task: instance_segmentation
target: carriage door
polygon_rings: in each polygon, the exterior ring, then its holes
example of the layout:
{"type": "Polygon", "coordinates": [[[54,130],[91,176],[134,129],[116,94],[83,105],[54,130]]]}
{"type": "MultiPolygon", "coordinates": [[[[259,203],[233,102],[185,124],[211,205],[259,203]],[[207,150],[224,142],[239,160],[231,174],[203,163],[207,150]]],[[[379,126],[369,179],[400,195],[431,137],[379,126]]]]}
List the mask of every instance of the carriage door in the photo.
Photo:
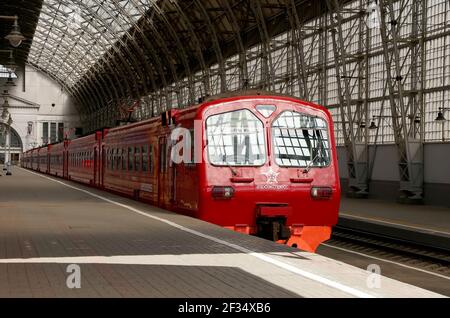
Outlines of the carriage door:
{"type": "Polygon", "coordinates": [[[98,186],[99,178],[98,173],[99,175],[99,171],[98,154],[98,147],[94,147],[94,156],[93,160],[94,168],[94,185],[98,186]]]}
{"type": "MultiPolygon", "coordinates": [[[[47,165],[46,169],[46,173],[50,173],[50,169],[51,165],[50,163],[51,157],[50,150],[47,154],[47,158],[46,165],[47,165]]],[[[10,160],[11,162],[11,159],[10,160]]]]}
{"type": "Polygon", "coordinates": [[[106,153],[105,148],[106,147],[102,146],[101,153],[101,157],[99,161],[97,162],[100,162],[99,173],[99,182],[100,182],[99,186],[102,187],[104,186],[104,178],[106,166],[105,167],[106,161],[106,153]]]}
{"type": "Polygon", "coordinates": [[[68,168],[68,152],[65,150],[63,150],[62,170],[62,174],[63,178],[67,178],[68,172],[67,174],[68,168]]]}
{"type": "Polygon", "coordinates": [[[166,188],[167,180],[167,146],[166,137],[159,137],[158,158],[158,205],[161,206],[165,205],[166,201],[165,199],[167,190],[166,188]]]}

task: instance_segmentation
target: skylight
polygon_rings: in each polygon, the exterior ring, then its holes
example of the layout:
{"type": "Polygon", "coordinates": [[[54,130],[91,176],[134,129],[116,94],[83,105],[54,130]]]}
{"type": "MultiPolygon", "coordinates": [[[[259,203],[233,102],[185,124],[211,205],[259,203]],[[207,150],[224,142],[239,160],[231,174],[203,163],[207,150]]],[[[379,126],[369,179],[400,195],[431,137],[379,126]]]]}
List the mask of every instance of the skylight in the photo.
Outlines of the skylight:
{"type": "Polygon", "coordinates": [[[135,24],[151,6],[152,1],[144,0],[118,0],[112,1],[90,0],[44,0],[35,34],[28,58],[29,63],[52,75],[69,87],[74,86],[86,73],[115,43],[126,32],[135,24]]]}

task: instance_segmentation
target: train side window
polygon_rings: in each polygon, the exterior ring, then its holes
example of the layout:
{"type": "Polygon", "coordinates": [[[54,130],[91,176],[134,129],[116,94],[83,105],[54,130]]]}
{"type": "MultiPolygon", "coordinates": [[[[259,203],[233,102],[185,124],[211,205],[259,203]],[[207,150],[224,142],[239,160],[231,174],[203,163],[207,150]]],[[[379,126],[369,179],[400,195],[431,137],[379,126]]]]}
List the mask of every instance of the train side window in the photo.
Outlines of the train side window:
{"type": "Polygon", "coordinates": [[[119,171],[121,166],[120,167],[121,163],[120,150],[119,148],[116,148],[116,152],[115,169],[117,171],[119,171]]]}
{"type": "Polygon", "coordinates": [[[109,167],[108,167],[111,172],[113,169],[114,160],[113,155],[113,149],[111,148],[109,148],[109,167]]]}
{"type": "Polygon", "coordinates": [[[106,151],[106,156],[107,166],[107,170],[110,170],[111,168],[110,169],[111,165],[111,161],[110,150],[109,147],[106,151]]]}
{"type": "Polygon", "coordinates": [[[128,149],[128,169],[129,171],[133,171],[134,169],[134,160],[133,149],[134,148],[130,147],[128,149]]]}
{"type": "Polygon", "coordinates": [[[112,171],[113,169],[114,160],[113,155],[113,150],[111,147],[109,150],[109,170],[112,171]]]}
{"type": "Polygon", "coordinates": [[[110,151],[110,156],[111,160],[110,169],[112,171],[114,171],[115,161],[115,152],[114,148],[111,148],[110,151]]]}
{"type": "Polygon", "coordinates": [[[153,174],[154,168],[153,169],[154,165],[153,160],[154,160],[153,151],[153,146],[151,145],[149,145],[149,170],[151,174],[153,174]]]}
{"type": "Polygon", "coordinates": [[[113,161],[112,170],[115,171],[116,171],[117,163],[118,161],[117,152],[118,154],[117,150],[118,150],[117,148],[113,148],[113,161]]]}
{"type": "Polygon", "coordinates": [[[190,152],[191,161],[189,162],[184,162],[184,165],[187,167],[191,167],[191,168],[196,166],[195,159],[195,133],[194,129],[190,129],[189,132],[190,132],[191,146],[190,152]]]}
{"type": "Polygon", "coordinates": [[[121,150],[122,166],[121,165],[122,170],[124,170],[125,171],[127,166],[126,161],[126,151],[123,147],[121,150]]]}
{"type": "Polygon", "coordinates": [[[165,172],[166,170],[166,156],[167,146],[164,142],[164,144],[160,144],[160,148],[159,165],[159,172],[165,172]]]}
{"type": "Polygon", "coordinates": [[[117,148],[116,149],[116,168],[115,166],[116,171],[119,171],[121,168],[121,160],[122,162],[121,153],[121,149],[117,148]]]}
{"type": "Polygon", "coordinates": [[[141,154],[140,147],[135,147],[135,169],[136,171],[140,171],[141,165],[141,154]]]}
{"type": "Polygon", "coordinates": [[[115,169],[116,161],[116,157],[115,150],[113,147],[111,150],[111,171],[114,171],[115,169]]]}
{"type": "Polygon", "coordinates": [[[142,171],[145,172],[148,170],[148,147],[149,146],[145,145],[143,146],[142,147],[142,171]]]}

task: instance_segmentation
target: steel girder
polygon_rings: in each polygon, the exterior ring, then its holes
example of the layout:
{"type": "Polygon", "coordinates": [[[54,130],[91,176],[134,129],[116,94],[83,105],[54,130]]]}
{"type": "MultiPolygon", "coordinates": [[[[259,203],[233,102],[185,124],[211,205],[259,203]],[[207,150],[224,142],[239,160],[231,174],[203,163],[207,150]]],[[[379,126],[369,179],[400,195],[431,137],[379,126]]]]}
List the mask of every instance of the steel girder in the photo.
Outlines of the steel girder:
{"type": "MultiPolygon", "coordinates": [[[[128,73],[131,78],[135,76],[131,68],[138,73],[142,80],[145,76],[137,59],[135,53],[134,55],[131,49],[133,48],[141,53],[141,56],[144,56],[142,49],[139,45],[137,45],[135,37],[132,37],[130,33],[125,31],[125,38],[119,38],[116,43],[120,43],[120,48],[113,44],[110,47],[114,50],[111,54],[112,57],[117,56],[124,67],[123,70],[128,73]],[[130,63],[126,58],[132,58],[130,63]],[[126,50],[124,55],[121,50],[126,50]],[[132,43],[131,47],[127,44],[132,43]]],[[[136,86],[127,86],[127,93],[135,96],[139,95],[139,90],[136,86]]],[[[92,11],[90,7],[85,7],[90,16],[99,20],[102,18],[96,12],[92,11]]],[[[117,6],[117,2],[114,0],[112,3],[119,12],[121,12],[123,17],[129,17],[117,6]]],[[[108,95],[104,95],[104,100],[97,105],[100,107],[109,100],[108,95]]],[[[107,12],[108,16],[114,21],[117,22],[117,17],[111,13],[113,12],[107,12]]],[[[93,90],[91,86],[90,88],[92,93],[96,93],[99,89],[101,92],[104,85],[102,85],[93,90]]],[[[150,69],[147,64],[143,64],[146,70],[151,75],[150,69]]],[[[105,29],[107,29],[112,33],[113,33],[109,25],[105,25],[105,29]]],[[[143,79],[144,91],[146,88],[146,81],[143,79]]],[[[93,82],[97,82],[96,73],[94,76],[93,82]]],[[[78,2],[77,5],[83,5],[82,3],[78,2]]],[[[79,62],[81,62],[83,58],[81,56],[79,62]]],[[[109,52],[108,48],[105,52],[109,52]]],[[[124,83],[128,85],[128,81],[124,83]]],[[[107,40],[111,43],[113,41],[107,40]]],[[[115,61],[114,57],[112,61],[115,61]]]]}
{"type": "MultiPolygon", "coordinates": [[[[151,2],[139,0],[114,0],[106,2],[99,0],[44,0],[42,24],[56,34],[45,33],[38,25],[35,48],[42,50],[46,47],[48,52],[38,52],[30,62],[59,80],[80,102],[85,113],[97,113],[95,126],[105,120],[110,123],[123,115],[123,107],[141,98],[151,101],[142,105],[154,104],[150,112],[160,112],[162,107],[182,107],[186,105],[185,99],[187,91],[188,104],[192,104],[197,97],[211,94],[214,80],[219,84],[214,93],[228,90],[226,58],[238,52],[239,89],[249,88],[251,78],[258,72],[249,70],[247,50],[249,46],[261,43],[259,54],[264,69],[261,82],[255,83],[253,87],[274,88],[275,73],[271,47],[273,35],[283,31],[287,27],[300,26],[299,7],[302,6],[302,17],[311,16],[309,7],[303,5],[316,6],[315,2],[304,0],[187,0],[183,1],[157,0],[151,2]],[[75,26],[67,27],[65,15],[80,20],[75,26]],[[217,69],[210,70],[212,64],[218,64],[217,69]],[[232,42],[235,49],[230,49],[232,42]],[[99,111],[104,108],[111,110],[99,111]],[[199,78],[202,85],[198,85],[199,78]]],[[[297,59],[293,66],[302,77],[302,86],[306,87],[306,69],[302,60],[301,43],[291,40],[297,59]]],[[[302,33],[294,31],[293,36],[300,40],[302,33]]]]}
{"type": "Polygon", "coordinates": [[[392,124],[394,131],[395,142],[397,146],[400,181],[400,199],[408,202],[413,201],[422,201],[423,195],[424,170],[423,165],[424,119],[424,103],[423,99],[424,75],[424,45],[427,1],[413,1],[409,7],[406,0],[397,1],[389,0],[383,0],[381,10],[381,22],[380,26],[389,93],[390,106],[392,117],[392,124]],[[410,37],[404,38],[400,33],[400,29],[409,24],[411,28],[410,37]],[[406,54],[401,54],[400,43],[406,43],[406,54]],[[411,79],[407,85],[407,78],[411,79]],[[410,63],[405,63],[408,58],[410,63]]]}
{"type": "MultiPolygon", "coordinates": [[[[236,17],[236,10],[240,9],[238,5],[241,1],[228,2],[223,8],[219,2],[214,3],[202,1],[187,1],[182,3],[170,1],[157,1],[143,17],[140,21],[156,35],[161,34],[156,42],[155,52],[160,54],[153,54],[147,46],[147,52],[153,55],[152,60],[155,61],[154,55],[160,55],[172,64],[170,80],[174,84],[177,97],[181,86],[180,74],[187,79],[187,86],[189,93],[189,103],[193,103],[196,95],[194,90],[196,86],[192,67],[199,65],[204,89],[204,95],[210,94],[210,80],[209,67],[211,59],[208,50],[215,54],[215,60],[219,66],[217,73],[220,78],[220,91],[227,91],[225,63],[225,58],[222,54],[223,37],[231,32],[236,36],[231,38],[239,49],[241,56],[239,63],[240,75],[240,87],[245,88],[248,84],[248,77],[246,64],[245,47],[242,37],[242,26],[251,26],[257,28],[261,38],[267,43],[271,40],[265,21],[268,8],[273,8],[283,13],[284,5],[274,1],[251,1],[250,12],[253,20],[249,19],[243,22],[236,17]],[[224,15],[230,21],[231,29],[225,31],[220,28],[218,22],[224,15]],[[205,45],[205,36],[200,36],[198,25],[202,25],[212,43],[210,46],[205,45]],[[178,17],[178,25],[170,16],[176,13],[178,17]],[[175,45],[179,49],[175,50],[167,47],[168,42],[171,46],[175,45]],[[186,34],[189,34],[190,41],[186,41],[186,34]],[[180,65],[183,65],[184,71],[180,72],[180,65]],[[161,35],[163,28],[166,32],[161,35]],[[194,64],[193,56],[197,65],[194,64]],[[258,19],[253,18],[258,15],[258,19]]],[[[160,100],[157,104],[161,105],[163,100],[168,100],[167,85],[163,84],[162,91],[147,93],[152,96],[149,100],[160,100]]],[[[265,55],[269,66],[267,72],[273,73],[270,60],[270,51],[268,48],[265,55]]],[[[167,68],[159,68],[158,72],[162,73],[159,78],[167,77],[167,68]]],[[[266,80],[267,88],[272,81],[266,80]]],[[[145,91],[141,91],[142,96],[146,96],[145,91]]],[[[173,108],[176,105],[168,105],[173,108]]],[[[268,74],[266,78],[271,78],[268,74]]]]}
{"type": "Polygon", "coordinates": [[[241,34],[239,24],[233,12],[228,0],[221,0],[220,2],[221,6],[225,9],[225,13],[232,26],[232,32],[234,32],[234,36],[236,45],[236,50],[239,55],[239,62],[238,64],[239,70],[240,88],[246,89],[248,85],[248,71],[246,51],[243,40],[241,34]]]}
{"type": "Polygon", "coordinates": [[[369,164],[368,141],[368,109],[367,105],[368,93],[368,52],[369,28],[366,23],[367,16],[365,10],[361,10],[366,6],[366,1],[359,0],[359,7],[353,10],[346,9],[345,13],[356,14],[360,18],[352,20],[352,25],[345,35],[342,27],[344,20],[342,4],[337,0],[326,0],[332,16],[331,33],[335,63],[335,72],[337,83],[337,89],[340,108],[341,122],[347,156],[347,167],[349,178],[349,194],[364,197],[368,196],[369,184],[369,164]],[[356,49],[349,53],[349,45],[353,42],[359,43],[356,49]],[[357,41],[350,40],[354,37],[358,37],[357,41]],[[350,63],[349,59],[354,60],[354,63],[350,63]]]}

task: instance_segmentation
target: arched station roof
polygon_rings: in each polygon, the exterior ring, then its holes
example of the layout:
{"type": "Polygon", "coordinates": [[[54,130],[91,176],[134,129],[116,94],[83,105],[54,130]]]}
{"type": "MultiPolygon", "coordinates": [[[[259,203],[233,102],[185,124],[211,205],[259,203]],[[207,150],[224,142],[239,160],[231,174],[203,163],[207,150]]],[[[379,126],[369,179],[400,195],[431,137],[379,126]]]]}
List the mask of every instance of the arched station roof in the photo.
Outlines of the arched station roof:
{"type": "MultiPolygon", "coordinates": [[[[219,76],[225,76],[225,58],[244,52],[253,45],[263,42],[268,43],[270,38],[286,30],[292,25],[319,15],[326,10],[325,1],[297,0],[14,0],[3,0],[0,7],[3,11],[19,15],[19,24],[27,39],[16,55],[23,61],[45,72],[62,84],[79,102],[83,113],[88,114],[108,105],[114,105],[124,100],[137,99],[149,93],[163,89],[187,77],[189,90],[194,90],[194,78],[199,72],[204,74],[209,66],[217,63],[219,76]]],[[[7,33],[6,25],[2,23],[2,33],[7,33]]]]}

